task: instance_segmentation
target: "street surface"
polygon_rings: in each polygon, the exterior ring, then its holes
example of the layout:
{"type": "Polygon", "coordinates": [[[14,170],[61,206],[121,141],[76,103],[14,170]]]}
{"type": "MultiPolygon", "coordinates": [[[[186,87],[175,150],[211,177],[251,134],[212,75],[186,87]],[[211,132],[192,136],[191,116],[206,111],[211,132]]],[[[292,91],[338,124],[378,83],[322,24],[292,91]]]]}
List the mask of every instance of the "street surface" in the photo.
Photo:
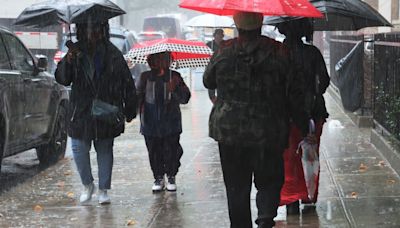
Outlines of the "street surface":
{"type": "MultiPolygon", "coordinates": [[[[112,189],[109,193],[112,201],[111,205],[99,206],[96,195],[88,205],[79,205],[77,199],[82,189],[69,146],[66,158],[54,166],[44,170],[39,167],[34,150],[5,159],[0,177],[0,227],[128,227],[174,228],[178,227],[199,228],[229,227],[229,222],[225,192],[220,165],[217,145],[208,135],[208,117],[211,107],[206,91],[194,91],[190,104],[182,106],[184,132],[181,137],[184,154],[181,160],[182,165],[177,176],[178,189],[176,193],[164,192],[153,195],[151,188],[153,181],[143,136],[139,134],[139,123],[138,119],[127,125],[126,133],[116,139],[114,149],[114,164],[112,189]]],[[[326,95],[328,110],[330,117],[325,125],[321,145],[321,173],[319,201],[315,210],[304,210],[300,216],[286,216],[286,208],[280,206],[276,220],[279,227],[400,227],[400,179],[388,163],[369,141],[370,130],[357,128],[328,94],[326,95]]],[[[95,152],[91,151],[94,176],[98,175],[95,152]]],[[[254,186],[251,199],[254,219],[256,215],[254,186]]]]}

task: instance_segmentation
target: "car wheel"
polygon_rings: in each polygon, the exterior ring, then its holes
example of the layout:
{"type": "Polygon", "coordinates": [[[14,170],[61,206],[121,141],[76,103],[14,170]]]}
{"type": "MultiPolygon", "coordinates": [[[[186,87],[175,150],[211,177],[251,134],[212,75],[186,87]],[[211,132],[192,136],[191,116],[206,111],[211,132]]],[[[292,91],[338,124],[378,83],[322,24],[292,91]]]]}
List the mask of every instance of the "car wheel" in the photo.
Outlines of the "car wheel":
{"type": "Polygon", "coordinates": [[[46,166],[51,165],[57,163],[60,159],[64,158],[66,148],[67,138],[67,130],[66,113],[66,109],[62,106],[60,106],[59,110],[55,124],[53,134],[50,141],[47,145],[43,145],[37,148],[36,149],[37,154],[40,164],[46,166]]]}
{"type": "Polygon", "coordinates": [[[1,170],[1,165],[5,147],[5,124],[3,120],[3,119],[0,118],[0,172],[1,170]]]}

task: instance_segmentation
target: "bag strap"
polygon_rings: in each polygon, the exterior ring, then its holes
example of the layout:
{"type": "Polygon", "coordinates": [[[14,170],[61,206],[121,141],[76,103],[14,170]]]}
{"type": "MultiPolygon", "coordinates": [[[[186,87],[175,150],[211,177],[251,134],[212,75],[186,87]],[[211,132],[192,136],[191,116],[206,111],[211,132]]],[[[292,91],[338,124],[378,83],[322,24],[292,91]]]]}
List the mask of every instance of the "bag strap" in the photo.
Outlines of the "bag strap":
{"type": "MultiPolygon", "coordinates": [[[[102,82],[99,78],[100,83],[96,89],[96,85],[94,83],[93,79],[90,78],[90,75],[84,73],[85,78],[94,97],[97,99],[99,90],[101,86],[101,82],[102,82]]],[[[105,61],[106,63],[104,56],[103,57],[103,62],[104,66],[102,67],[103,73],[106,66],[105,65],[105,61]]],[[[108,49],[108,45],[109,44],[105,43],[105,53],[107,53],[108,49]]],[[[95,70],[93,73],[95,73],[96,69],[94,66],[95,70]]],[[[90,59],[89,60],[90,62],[90,59]]]]}

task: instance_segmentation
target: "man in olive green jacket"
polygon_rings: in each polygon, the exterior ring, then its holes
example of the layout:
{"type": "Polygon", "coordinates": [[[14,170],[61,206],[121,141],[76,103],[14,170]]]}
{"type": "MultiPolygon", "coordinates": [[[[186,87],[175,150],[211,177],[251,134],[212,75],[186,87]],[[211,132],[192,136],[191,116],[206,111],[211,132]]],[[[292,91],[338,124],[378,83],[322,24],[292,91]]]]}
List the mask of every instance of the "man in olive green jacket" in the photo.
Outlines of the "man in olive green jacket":
{"type": "Polygon", "coordinates": [[[203,82],[207,89],[218,89],[218,98],[211,111],[209,123],[209,133],[211,137],[218,141],[223,173],[227,194],[231,227],[252,227],[250,207],[250,197],[251,185],[253,174],[257,193],[256,200],[258,211],[258,216],[256,222],[260,227],[272,227],[274,223],[273,219],[277,214],[280,198],[280,191],[284,181],[284,177],[282,153],[287,145],[289,126],[289,120],[293,120],[299,126],[305,137],[307,133],[308,114],[304,110],[304,93],[301,72],[293,73],[297,70],[292,68],[293,64],[290,63],[289,52],[282,44],[261,35],[263,14],[238,12],[234,16],[234,20],[239,33],[239,37],[222,43],[219,50],[214,54],[204,74],[203,82]]]}

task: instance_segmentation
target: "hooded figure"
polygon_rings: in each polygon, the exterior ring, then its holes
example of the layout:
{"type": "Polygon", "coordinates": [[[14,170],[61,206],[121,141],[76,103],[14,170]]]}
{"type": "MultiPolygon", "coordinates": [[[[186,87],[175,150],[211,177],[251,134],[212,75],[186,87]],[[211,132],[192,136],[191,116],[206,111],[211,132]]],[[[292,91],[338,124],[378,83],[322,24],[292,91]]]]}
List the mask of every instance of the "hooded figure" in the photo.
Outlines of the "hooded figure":
{"type": "Polygon", "coordinates": [[[186,85],[178,72],[169,69],[172,62],[172,57],[170,53],[165,52],[163,53],[153,54],[148,57],[148,62],[151,69],[142,73],[137,83],[137,92],[139,100],[141,125],[140,130],[144,136],[149,155],[150,164],[153,174],[155,180],[152,188],[153,192],[158,192],[164,189],[164,179],[166,175],[168,181],[166,187],[168,191],[176,191],[176,186],[175,177],[180,166],[180,159],[183,154],[182,148],[179,142],[182,131],[181,111],[179,105],[188,103],[191,96],[190,91],[186,85]]]}
{"type": "Polygon", "coordinates": [[[238,12],[233,17],[239,33],[238,37],[222,43],[219,50],[213,54],[210,62],[205,71],[203,81],[206,88],[218,90],[218,98],[211,111],[209,123],[209,135],[218,142],[224,180],[226,188],[231,227],[252,228],[250,205],[250,194],[253,177],[257,190],[256,202],[258,210],[258,215],[256,221],[259,227],[272,227],[274,223],[273,219],[277,214],[277,209],[279,205],[280,192],[284,179],[284,175],[282,154],[287,144],[289,129],[289,120],[293,119],[306,137],[307,133],[308,116],[304,109],[304,83],[301,77],[294,77],[293,72],[298,73],[290,61],[289,51],[282,44],[261,35],[261,30],[263,15],[258,13],[238,12]]]}
{"type": "Polygon", "coordinates": [[[55,74],[56,82],[66,86],[71,86],[68,133],[71,138],[72,149],[74,158],[84,189],[80,197],[80,202],[84,203],[90,200],[95,188],[91,168],[89,151],[93,142],[97,155],[99,174],[99,203],[110,203],[110,198],[106,193],[111,187],[111,178],[113,162],[113,148],[114,138],[124,132],[124,124],[125,120],[129,122],[136,117],[136,111],[137,103],[135,85],[127,65],[122,54],[109,40],[109,27],[108,22],[96,23],[87,23],[77,24],[77,43],[68,43],[69,49],[66,55],[58,64],[55,74]],[[95,105],[100,103],[118,111],[107,121],[96,117],[93,112],[95,105]]]}
{"type": "MultiPolygon", "coordinates": [[[[306,109],[315,124],[315,132],[317,148],[319,148],[320,137],[322,133],[322,128],[325,120],[328,116],[323,95],[330,83],[330,79],[326,67],[324,59],[317,47],[303,42],[301,38],[306,37],[306,40],[310,40],[313,33],[312,25],[309,19],[305,18],[282,23],[277,26],[280,32],[286,36],[284,42],[292,52],[292,61],[302,73],[307,85],[304,92],[306,96],[304,101],[306,109]]],[[[299,143],[303,140],[301,130],[293,124],[291,126],[289,141],[289,147],[284,151],[285,182],[281,191],[281,205],[287,205],[287,214],[299,214],[299,200],[306,203],[317,203],[319,175],[315,176],[315,192],[309,195],[306,184],[303,171],[303,166],[301,160],[301,154],[296,153],[299,143]]]]}

